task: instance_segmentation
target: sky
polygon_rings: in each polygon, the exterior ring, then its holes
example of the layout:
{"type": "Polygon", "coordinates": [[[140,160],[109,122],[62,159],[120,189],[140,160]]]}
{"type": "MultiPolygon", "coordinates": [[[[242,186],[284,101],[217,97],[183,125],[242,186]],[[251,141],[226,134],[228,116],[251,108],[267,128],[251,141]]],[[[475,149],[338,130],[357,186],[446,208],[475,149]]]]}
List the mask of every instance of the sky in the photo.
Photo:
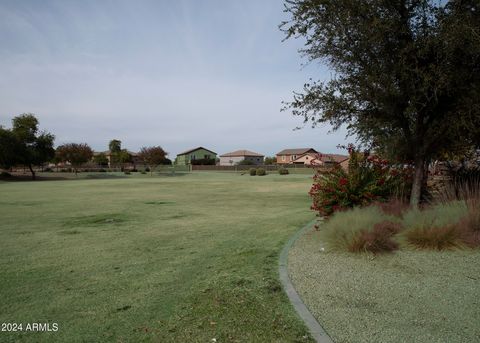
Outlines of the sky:
{"type": "Polygon", "coordinates": [[[96,151],[106,150],[110,139],[121,139],[123,148],[136,151],[145,146],[161,146],[173,157],[180,152],[201,145],[220,154],[240,149],[248,149],[270,156],[285,148],[313,147],[324,153],[340,153],[335,146],[346,143],[344,130],[330,134],[331,127],[303,127],[303,119],[281,110],[283,101],[291,101],[293,91],[299,91],[309,78],[324,80],[331,78],[331,71],[318,63],[307,64],[298,52],[304,42],[300,39],[283,41],[284,35],[277,26],[289,17],[283,12],[283,0],[201,0],[72,1],[0,0],[0,125],[10,127],[12,116],[28,112],[34,113],[40,121],[40,128],[55,134],[57,145],[73,142],[87,143],[96,151]]]}

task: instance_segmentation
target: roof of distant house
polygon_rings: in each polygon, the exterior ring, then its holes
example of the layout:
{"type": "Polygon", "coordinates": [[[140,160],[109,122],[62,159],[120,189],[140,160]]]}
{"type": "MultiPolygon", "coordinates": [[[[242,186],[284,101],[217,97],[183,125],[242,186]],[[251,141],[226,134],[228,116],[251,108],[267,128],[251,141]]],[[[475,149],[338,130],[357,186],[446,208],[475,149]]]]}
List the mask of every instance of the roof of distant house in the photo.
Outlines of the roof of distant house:
{"type": "Polygon", "coordinates": [[[311,151],[316,153],[316,150],[312,148],[296,148],[292,149],[285,149],[277,153],[276,155],[299,155],[304,154],[311,151]]]}
{"type": "Polygon", "coordinates": [[[226,153],[222,155],[219,156],[222,157],[244,157],[242,156],[249,157],[261,157],[265,156],[258,153],[247,150],[238,150],[232,152],[226,153]]]}
{"type": "Polygon", "coordinates": [[[322,154],[320,160],[324,162],[332,162],[340,163],[344,161],[349,159],[349,156],[345,155],[333,154],[322,154]]]}
{"type": "Polygon", "coordinates": [[[307,152],[309,153],[305,153],[298,157],[295,161],[296,161],[302,158],[307,155],[322,162],[329,162],[340,163],[344,161],[349,159],[349,156],[336,154],[327,154],[315,153],[307,152]]]}
{"type": "Polygon", "coordinates": [[[205,148],[200,146],[200,147],[195,148],[185,151],[181,153],[177,154],[177,156],[180,155],[184,155],[200,149],[202,149],[210,152],[216,155],[217,153],[205,148]]]}

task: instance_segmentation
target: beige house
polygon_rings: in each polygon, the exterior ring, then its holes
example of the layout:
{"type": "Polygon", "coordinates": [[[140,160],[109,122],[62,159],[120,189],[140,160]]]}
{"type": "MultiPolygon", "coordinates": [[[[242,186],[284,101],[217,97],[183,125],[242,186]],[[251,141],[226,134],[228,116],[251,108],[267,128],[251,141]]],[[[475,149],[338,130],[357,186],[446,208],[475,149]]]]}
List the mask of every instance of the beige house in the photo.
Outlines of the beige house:
{"type": "Polygon", "coordinates": [[[221,155],[220,156],[220,166],[231,166],[236,165],[244,161],[248,161],[254,165],[259,165],[263,164],[264,160],[264,155],[254,152],[247,150],[239,150],[221,155]]]}
{"type": "Polygon", "coordinates": [[[296,148],[294,149],[285,149],[281,151],[276,154],[277,162],[277,164],[292,164],[294,160],[308,153],[316,154],[317,152],[315,149],[311,148],[296,148]]]}
{"type": "Polygon", "coordinates": [[[335,164],[340,164],[344,169],[348,168],[348,163],[349,157],[345,155],[331,154],[327,154],[313,153],[309,152],[300,156],[296,159],[292,161],[293,164],[316,165],[323,166],[327,166],[335,164]]]}

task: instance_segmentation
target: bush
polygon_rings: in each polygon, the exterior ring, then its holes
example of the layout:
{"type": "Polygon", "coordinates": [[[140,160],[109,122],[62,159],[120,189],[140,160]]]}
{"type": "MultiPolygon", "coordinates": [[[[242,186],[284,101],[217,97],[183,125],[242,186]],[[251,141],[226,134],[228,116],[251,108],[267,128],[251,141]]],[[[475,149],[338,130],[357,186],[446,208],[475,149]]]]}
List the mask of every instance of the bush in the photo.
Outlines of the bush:
{"type": "Polygon", "coordinates": [[[135,173],[139,171],[135,168],[134,168],[130,171],[135,173]]]}
{"type": "Polygon", "coordinates": [[[146,174],[148,173],[144,170],[144,171],[139,172],[142,174],[146,174]]]}
{"type": "Polygon", "coordinates": [[[148,167],[147,167],[143,170],[146,172],[150,172],[150,168],[148,167]]]}
{"type": "Polygon", "coordinates": [[[259,176],[265,176],[266,174],[266,173],[265,169],[261,168],[257,168],[259,169],[256,169],[256,175],[259,176]]]}
{"type": "Polygon", "coordinates": [[[288,169],[284,168],[280,168],[278,171],[279,174],[282,175],[288,175],[289,173],[288,169]]]}
{"type": "Polygon", "coordinates": [[[257,172],[255,168],[250,168],[249,171],[250,176],[255,176],[257,172]]]}
{"type": "Polygon", "coordinates": [[[124,171],[125,176],[126,175],[130,175],[132,173],[129,171],[124,171]]]}
{"type": "Polygon", "coordinates": [[[319,212],[323,216],[328,216],[337,211],[355,207],[356,206],[365,206],[375,201],[384,202],[393,196],[401,197],[405,194],[408,194],[411,186],[412,174],[412,169],[401,166],[396,166],[375,156],[372,156],[367,153],[360,153],[350,146],[349,151],[350,158],[349,163],[348,172],[337,164],[328,169],[322,168],[317,168],[314,177],[314,182],[309,193],[313,200],[312,209],[319,212]]]}
{"type": "Polygon", "coordinates": [[[45,168],[42,170],[45,172],[53,172],[53,169],[49,167],[45,168]]]}
{"type": "Polygon", "coordinates": [[[105,169],[101,168],[102,169],[98,169],[98,172],[104,173],[107,171],[105,169]]]}

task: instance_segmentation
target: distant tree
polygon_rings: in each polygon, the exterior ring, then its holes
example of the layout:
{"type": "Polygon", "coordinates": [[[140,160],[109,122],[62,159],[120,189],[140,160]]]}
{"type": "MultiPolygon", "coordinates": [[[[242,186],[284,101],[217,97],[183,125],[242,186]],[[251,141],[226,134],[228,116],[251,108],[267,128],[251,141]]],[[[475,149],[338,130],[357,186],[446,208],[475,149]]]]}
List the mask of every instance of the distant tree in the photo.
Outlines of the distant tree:
{"type": "Polygon", "coordinates": [[[57,152],[60,159],[64,162],[69,162],[72,166],[75,172],[75,175],[77,175],[78,169],[81,165],[91,160],[93,155],[93,150],[85,143],[79,143],[81,144],[73,143],[69,143],[60,146],[57,148],[57,152]]]}
{"type": "Polygon", "coordinates": [[[0,168],[4,168],[8,169],[13,166],[17,163],[17,155],[16,150],[18,149],[18,145],[17,139],[13,133],[9,130],[5,129],[0,126],[0,168]]]}
{"type": "Polygon", "coordinates": [[[269,165],[276,164],[277,159],[276,158],[275,156],[271,157],[265,157],[264,163],[265,165],[269,165]]]}
{"type": "Polygon", "coordinates": [[[280,25],[288,37],[303,37],[307,40],[301,53],[311,61],[324,61],[335,73],[332,79],[326,82],[311,81],[305,84],[302,92],[294,94],[294,100],[285,107],[313,125],[329,123],[336,129],[345,124],[350,134],[354,134],[365,145],[400,162],[410,162],[416,167],[410,201],[412,205],[417,205],[421,196],[426,174],[426,167],[431,160],[446,152],[455,153],[477,145],[480,134],[480,2],[476,0],[449,1],[411,0],[383,0],[369,1],[347,0],[285,0],[285,12],[291,15],[291,20],[280,25]]]}
{"type": "Polygon", "coordinates": [[[123,149],[119,152],[113,155],[114,161],[120,165],[123,172],[124,166],[125,164],[129,163],[133,163],[133,156],[125,149],[123,149]]]}
{"type": "Polygon", "coordinates": [[[55,151],[53,147],[54,141],[54,137],[52,134],[45,132],[38,132],[38,120],[31,112],[14,117],[12,120],[12,127],[11,132],[15,138],[15,156],[13,164],[21,164],[28,167],[32,175],[32,179],[35,180],[35,172],[33,168],[35,166],[41,165],[53,158],[55,151]]]}
{"type": "Polygon", "coordinates": [[[155,146],[151,147],[142,147],[139,154],[139,157],[149,168],[152,176],[153,170],[159,166],[159,165],[163,164],[166,159],[166,155],[167,153],[159,146],[155,146]]]}
{"type": "Polygon", "coordinates": [[[109,142],[109,151],[112,153],[117,153],[121,151],[121,141],[116,139],[114,139],[109,142]]]}
{"type": "Polygon", "coordinates": [[[105,153],[102,152],[95,155],[94,155],[93,159],[96,164],[102,166],[108,166],[108,159],[105,153]]]}
{"type": "Polygon", "coordinates": [[[133,158],[131,154],[126,149],[122,149],[121,146],[121,141],[116,139],[109,141],[110,161],[110,163],[115,166],[116,166],[120,165],[122,172],[126,163],[131,163],[133,162],[133,158]]]}
{"type": "Polygon", "coordinates": [[[58,172],[58,165],[62,162],[62,158],[61,157],[58,153],[58,148],[55,152],[54,156],[50,162],[54,164],[57,172],[58,172]]]}

